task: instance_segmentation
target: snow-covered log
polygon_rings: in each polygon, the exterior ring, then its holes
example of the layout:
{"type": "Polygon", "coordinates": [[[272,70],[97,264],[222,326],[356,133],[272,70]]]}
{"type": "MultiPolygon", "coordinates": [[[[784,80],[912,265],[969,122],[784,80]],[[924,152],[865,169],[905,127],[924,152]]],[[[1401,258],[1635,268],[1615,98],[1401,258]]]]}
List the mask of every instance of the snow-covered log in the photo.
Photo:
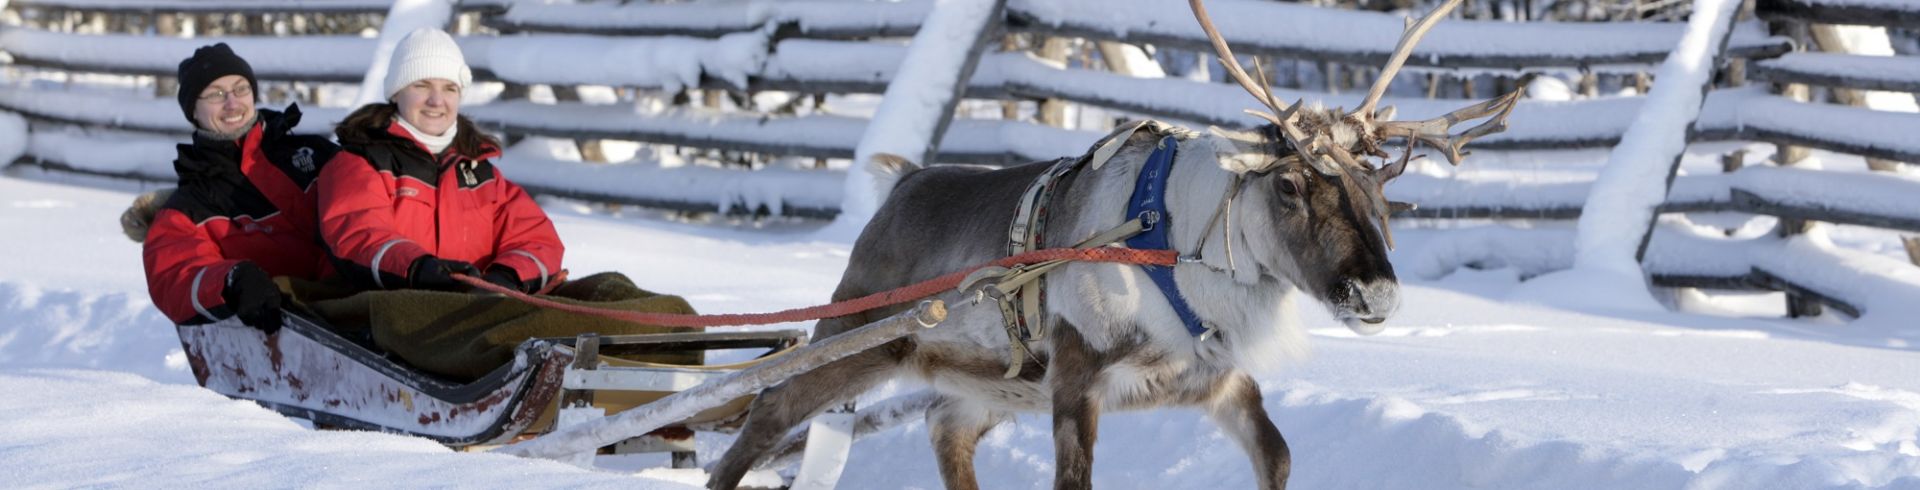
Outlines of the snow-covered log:
{"type": "Polygon", "coordinates": [[[1795,52],[1773,59],[1759,60],[1750,65],[1748,76],[1753,79],[1779,83],[1793,83],[1857,89],[1920,93],[1920,56],[1869,56],[1831,53],[1795,52]]]}
{"type": "Polygon", "coordinates": [[[566,33],[623,36],[679,36],[713,38],[739,32],[755,30],[771,24],[791,27],[794,35],[826,39],[911,36],[917,31],[934,3],[926,0],[852,2],[812,0],[786,1],[752,0],[737,2],[651,3],[645,2],[551,3],[523,2],[500,14],[483,18],[483,24],[505,33],[526,32],[566,33]]]}
{"type": "MultiPolygon", "coordinates": [[[[501,30],[621,35],[714,37],[768,25],[791,25],[796,36],[819,38],[902,36],[914,34],[934,1],[918,0],[861,5],[849,16],[845,2],[770,2],[765,0],[717,4],[595,4],[523,3],[485,22],[501,30]]],[[[1621,63],[1649,64],[1659,61],[1681,35],[1681,25],[1669,23],[1627,23],[1585,24],[1452,20],[1437,28],[1408,62],[1414,66],[1512,68],[1552,66],[1574,67],[1621,63]]],[[[1240,1],[1218,3],[1223,32],[1237,53],[1377,65],[1393,51],[1393,33],[1399,32],[1404,20],[1392,14],[1323,8],[1302,4],[1240,1]],[[1383,36],[1350,36],[1351,32],[1380,32],[1383,36]]],[[[1060,37],[1075,37],[1209,51],[1208,42],[1179,2],[1088,0],[1015,0],[1008,3],[1006,15],[1011,30],[1060,37]]],[[[1784,39],[1768,37],[1756,22],[1741,26],[1731,51],[1740,56],[1769,56],[1791,49],[1784,39]]]]}
{"type": "Polygon", "coordinates": [[[177,74],[179,62],[199,47],[222,42],[229,44],[239,56],[248,59],[258,80],[358,83],[371,61],[376,40],[354,36],[255,37],[241,36],[182,38],[119,34],[81,34],[52,32],[24,27],[9,26],[0,32],[0,48],[12,56],[14,64],[74,71],[172,77],[177,74]]]}
{"type": "MultiPolygon", "coordinates": [[[[1880,173],[1855,173],[1763,166],[1749,167],[1730,174],[1682,176],[1675,178],[1666,199],[1657,208],[1658,213],[1710,212],[1734,212],[1920,232],[1920,179],[1880,173]]],[[[1408,218],[1577,219],[1589,197],[1593,183],[1581,182],[1519,185],[1506,181],[1474,181],[1436,178],[1408,173],[1387,188],[1388,198],[1418,204],[1418,208],[1395,215],[1408,218]]]]}
{"type": "MultiPolygon", "coordinates": [[[[1814,234],[1782,239],[1771,235],[1747,240],[1701,235],[1674,225],[1655,228],[1643,266],[1652,283],[1659,286],[1735,290],[1783,291],[1816,300],[1854,317],[1852,326],[1867,329],[1904,327],[1920,316],[1920,304],[1912,300],[1920,295],[1920,270],[1890,256],[1837,248],[1814,234]]],[[[1407,273],[1435,279],[1463,267],[1495,268],[1512,267],[1524,277],[1548,274],[1573,266],[1573,232],[1563,228],[1527,228],[1486,227],[1463,230],[1438,237],[1399,262],[1406,265],[1407,273]]],[[[1603,290],[1580,289],[1589,293],[1603,290]]]]}
{"type": "MultiPolygon", "coordinates": [[[[194,130],[182,116],[176,100],[154,98],[126,92],[36,90],[19,86],[0,86],[0,109],[16,112],[33,120],[94,127],[177,135],[183,139],[194,130]]],[[[302,124],[295,129],[295,133],[332,135],[332,124],[343,119],[349,113],[347,109],[302,106],[302,124]]],[[[263,103],[258,108],[280,110],[286,107],[263,103]]]]}
{"type": "Polygon", "coordinates": [[[497,452],[525,457],[554,458],[609,445],[684,419],[701,411],[759,391],[798,374],[927,328],[932,328],[946,319],[947,310],[939,301],[929,301],[909,310],[868,325],[824,339],[745,369],[613,416],[559,429],[537,438],[499,448],[497,452]]]}
{"type": "Polygon", "coordinates": [[[387,12],[393,0],[13,0],[6,5],[10,8],[122,14],[249,14],[290,13],[347,14],[378,14],[387,12]]]}
{"type": "MultiPolygon", "coordinates": [[[[1449,20],[1434,27],[1408,58],[1407,66],[1472,67],[1513,69],[1547,67],[1578,67],[1614,63],[1652,64],[1663,59],[1683,35],[1682,23],[1580,23],[1449,20]]],[[[1290,59],[1312,59],[1378,66],[1392,53],[1405,21],[1401,15],[1326,8],[1309,4],[1243,0],[1209,2],[1208,9],[1237,55],[1264,55],[1290,59]]],[[[1082,37],[1210,52],[1210,44],[1183,3],[1153,0],[1017,0],[1009,6],[1009,29],[1043,32],[1055,36],[1082,37]]],[[[1763,57],[1790,51],[1787,40],[1768,36],[1760,22],[1743,22],[1736,26],[1729,50],[1734,57],[1763,57]]]]}
{"type": "Polygon", "coordinates": [[[646,163],[602,164],[540,158],[532,152],[512,151],[495,163],[506,176],[535,194],[687,212],[730,214],[761,214],[831,220],[837,214],[844,171],[771,168],[755,170],[726,169],[691,165],[671,168],[646,163]]]}
{"type": "Polygon", "coordinates": [[[1907,28],[1920,24],[1920,3],[1909,0],[1757,0],[1756,11],[1762,18],[1773,20],[1795,20],[1812,23],[1873,26],[1907,28]]]}

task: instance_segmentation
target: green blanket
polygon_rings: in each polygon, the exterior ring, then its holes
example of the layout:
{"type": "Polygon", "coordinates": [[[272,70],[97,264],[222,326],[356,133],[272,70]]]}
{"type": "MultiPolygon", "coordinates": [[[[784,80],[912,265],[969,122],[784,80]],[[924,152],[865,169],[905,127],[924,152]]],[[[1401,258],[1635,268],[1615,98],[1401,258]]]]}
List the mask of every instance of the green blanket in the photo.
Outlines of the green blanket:
{"type": "MultiPolygon", "coordinates": [[[[335,285],[297,282],[288,284],[296,302],[335,327],[347,332],[369,333],[374,343],[422,370],[462,380],[474,380],[511,361],[516,347],[527,339],[545,337],[574,337],[588,332],[606,335],[661,333],[688,330],[636,324],[536,307],[503,296],[416,290],[373,291],[350,294],[335,285]]],[[[625,311],[662,313],[695,313],[689,304],[681,297],[647,292],[619,273],[602,273],[563,284],[547,296],[556,301],[625,311]]],[[[697,351],[648,355],[635,360],[676,364],[700,364],[704,356],[697,351]]]]}

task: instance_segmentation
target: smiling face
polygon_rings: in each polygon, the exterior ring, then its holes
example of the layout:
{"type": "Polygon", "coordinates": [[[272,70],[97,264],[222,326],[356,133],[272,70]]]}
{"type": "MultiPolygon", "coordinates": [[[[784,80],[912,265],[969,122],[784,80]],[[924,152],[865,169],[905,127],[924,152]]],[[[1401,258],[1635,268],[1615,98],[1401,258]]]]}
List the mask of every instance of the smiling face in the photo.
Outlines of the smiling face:
{"type": "Polygon", "coordinates": [[[255,105],[253,88],[246,78],[238,75],[228,75],[215,80],[206,87],[197,97],[194,114],[194,119],[202,130],[218,134],[237,134],[249,129],[255,118],[255,105]]]}
{"type": "Polygon", "coordinates": [[[415,128],[431,136],[442,136],[456,124],[460,102],[461,90],[457,83],[443,79],[434,78],[415,81],[395,93],[392,99],[396,103],[400,117],[415,128]]]}

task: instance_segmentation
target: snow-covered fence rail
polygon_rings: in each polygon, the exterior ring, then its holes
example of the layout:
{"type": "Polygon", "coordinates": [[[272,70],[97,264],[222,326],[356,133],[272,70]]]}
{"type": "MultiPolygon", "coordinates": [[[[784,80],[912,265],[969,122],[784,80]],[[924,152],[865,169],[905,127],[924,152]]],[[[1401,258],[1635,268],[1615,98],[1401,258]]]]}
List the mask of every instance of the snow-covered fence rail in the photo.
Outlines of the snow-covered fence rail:
{"type": "Polygon", "coordinates": [[[371,61],[376,40],[357,36],[309,36],[287,37],[241,36],[186,38],[121,34],[78,34],[10,26],[0,31],[0,48],[12,57],[12,64],[66,71],[171,77],[177,72],[179,60],[200,46],[221,42],[228,43],[236,52],[248,58],[258,79],[278,81],[358,82],[371,61]]]}
{"type": "MultiPolygon", "coordinates": [[[[278,14],[385,14],[393,4],[391,0],[112,0],[12,0],[7,6],[23,11],[52,14],[63,13],[126,14],[236,14],[243,15],[278,14]]],[[[505,1],[469,1],[460,2],[460,8],[465,11],[486,12],[505,9],[505,1]]]]}
{"type": "Polygon", "coordinates": [[[1920,24],[1920,2],[1901,0],[1757,0],[1756,11],[1765,19],[1787,19],[1813,23],[1911,28],[1920,24]]]}
{"type": "MultiPolygon", "coordinates": [[[[1735,212],[1849,224],[1920,233],[1920,180],[1893,176],[1774,167],[1750,167],[1729,174],[1677,176],[1667,199],[1659,208],[1662,213],[1735,212]]],[[[1460,219],[1572,219],[1580,216],[1592,184],[1585,182],[1518,185],[1508,182],[1465,182],[1409,174],[1387,189],[1390,198],[1419,203],[1419,208],[1396,215],[1409,218],[1460,219]]]]}
{"type": "Polygon", "coordinates": [[[1777,83],[1792,83],[1856,89],[1920,93],[1920,56],[1874,56],[1805,52],[1788,53],[1778,58],[1757,61],[1750,66],[1749,78],[1777,83]]]}
{"type": "MultiPolygon", "coordinates": [[[[910,0],[896,3],[863,4],[856,13],[846,12],[845,2],[802,2],[697,4],[600,3],[586,4],[519,4],[482,22],[501,30],[615,35],[715,37],[769,25],[791,25],[796,36],[822,38],[901,36],[913,34],[933,2],[910,0]]],[[[1422,43],[1408,62],[1409,66],[1501,68],[1584,67],[1623,63],[1647,64],[1659,61],[1680,37],[1681,25],[1669,23],[1602,24],[1555,23],[1547,24],[1457,20],[1441,24],[1422,43]]],[[[1216,2],[1217,21],[1236,53],[1378,65],[1395,48],[1393,36],[1352,36],[1354,32],[1399,33],[1404,20],[1393,14],[1332,9],[1278,2],[1216,2]]],[[[1008,31],[1162,46],[1206,52],[1210,43],[1181,2],[1089,0],[1013,0],[1008,3],[1006,19],[1008,31]]],[[[1767,36],[1759,25],[1748,23],[1736,32],[1732,49],[1736,56],[1757,57],[1785,53],[1791,46],[1783,39],[1767,36]]]]}

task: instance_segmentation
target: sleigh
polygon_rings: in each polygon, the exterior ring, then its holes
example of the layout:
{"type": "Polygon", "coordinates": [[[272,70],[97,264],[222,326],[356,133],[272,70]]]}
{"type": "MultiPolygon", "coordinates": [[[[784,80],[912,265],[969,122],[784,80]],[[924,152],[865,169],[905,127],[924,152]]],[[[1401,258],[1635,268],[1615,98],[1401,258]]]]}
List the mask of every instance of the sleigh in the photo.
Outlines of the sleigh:
{"type": "MultiPolygon", "coordinates": [[[[791,376],[934,325],[945,318],[945,309],[937,302],[927,302],[914,309],[814,344],[803,331],[705,332],[529,339],[518,346],[512,361],[475,380],[460,383],[414,369],[366,341],[351,339],[315,320],[289,313],[280,332],[270,336],[232,320],[177,328],[192,371],[201,386],[233,398],[253,401],[287,416],[311,421],[316,427],[387,432],[427,438],[456,449],[485,450],[587,463],[596,452],[627,453],[670,452],[672,467],[689,468],[700,464],[693,437],[699,431],[727,432],[737,427],[756,392],[791,376]],[[763,354],[744,362],[715,365],[671,365],[628,360],[628,355],[757,348],[763,354]]],[[[836,481],[847,449],[846,423],[822,423],[809,429],[808,446],[794,481],[836,481]]]]}

